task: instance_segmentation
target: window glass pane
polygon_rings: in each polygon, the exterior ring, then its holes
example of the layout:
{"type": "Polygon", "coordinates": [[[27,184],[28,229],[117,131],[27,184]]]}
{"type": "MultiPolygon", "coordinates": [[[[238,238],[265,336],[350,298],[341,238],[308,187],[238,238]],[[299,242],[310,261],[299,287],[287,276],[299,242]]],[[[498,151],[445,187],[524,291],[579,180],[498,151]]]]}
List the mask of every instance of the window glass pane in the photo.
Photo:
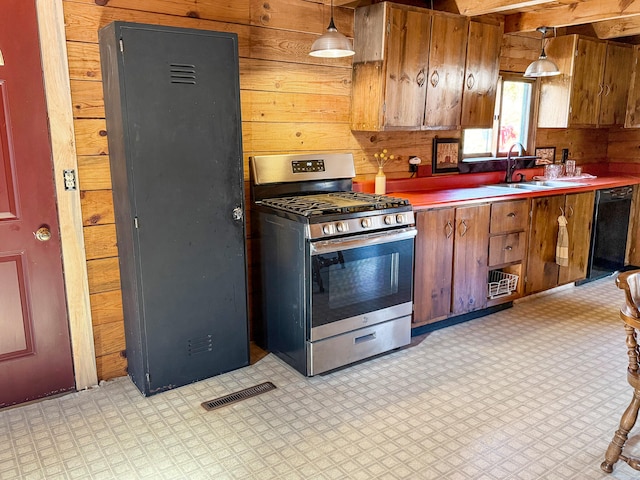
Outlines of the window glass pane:
{"type": "Polygon", "coordinates": [[[516,142],[526,146],[529,127],[529,111],[531,102],[532,84],[522,81],[512,81],[506,80],[503,82],[502,99],[502,106],[500,114],[500,130],[498,138],[498,151],[502,153],[506,153],[510,147],[516,142]]]}
{"type": "Polygon", "coordinates": [[[492,129],[465,129],[463,136],[463,155],[490,155],[492,138],[492,129]]]}

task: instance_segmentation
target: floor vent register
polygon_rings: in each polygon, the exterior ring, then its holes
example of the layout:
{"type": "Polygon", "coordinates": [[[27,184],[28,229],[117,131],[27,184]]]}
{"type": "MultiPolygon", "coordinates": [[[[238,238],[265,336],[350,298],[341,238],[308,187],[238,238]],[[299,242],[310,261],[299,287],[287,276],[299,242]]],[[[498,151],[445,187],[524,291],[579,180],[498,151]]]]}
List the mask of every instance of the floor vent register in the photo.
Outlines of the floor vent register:
{"type": "Polygon", "coordinates": [[[278,388],[273,383],[269,382],[265,382],[260,384],[212,400],[201,403],[201,406],[208,411],[214,410],[258,395],[278,388]]]}

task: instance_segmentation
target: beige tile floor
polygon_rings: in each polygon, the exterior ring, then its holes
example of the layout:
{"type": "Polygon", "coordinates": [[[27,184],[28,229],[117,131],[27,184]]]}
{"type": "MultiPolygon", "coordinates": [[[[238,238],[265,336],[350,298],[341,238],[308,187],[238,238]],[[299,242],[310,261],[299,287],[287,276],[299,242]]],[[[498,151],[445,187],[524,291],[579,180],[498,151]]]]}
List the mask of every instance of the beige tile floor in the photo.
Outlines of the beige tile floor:
{"type": "MultiPolygon", "coordinates": [[[[611,278],[517,303],[512,309],[431,333],[415,346],[323,376],[304,378],[270,354],[252,366],[148,398],[142,397],[127,377],[107,382],[94,389],[0,412],[0,479],[495,479],[640,479],[640,473],[620,463],[609,476],[599,470],[604,451],[632,394],[625,380],[625,337],[616,312],[624,299],[611,278]],[[265,381],[275,382],[278,389],[216,411],[206,412],[199,403],[265,381]]],[[[632,431],[632,451],[640,439],[640,432],[632,431]]]]}

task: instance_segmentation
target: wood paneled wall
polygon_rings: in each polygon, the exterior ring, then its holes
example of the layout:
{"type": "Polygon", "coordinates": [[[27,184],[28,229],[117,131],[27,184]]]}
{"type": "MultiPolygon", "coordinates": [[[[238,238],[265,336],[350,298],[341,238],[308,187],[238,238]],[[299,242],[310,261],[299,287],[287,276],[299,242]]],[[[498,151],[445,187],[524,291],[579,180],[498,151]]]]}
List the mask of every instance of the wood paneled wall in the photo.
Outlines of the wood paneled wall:
{"type": "MultiPolygon", "coordinates": [[[[351,84],[351,59],[324,60],[310,57],[307,53],[314,39],[325,30],[329,20],[329,7],[320,0],[173,0],[63,0],[82,205],[82,213],[98,374],[101,380],[126,374],[124,330],[108,151],[97,32],[102,27],[115,20],[235,32],[239,39],[240,73],[245,181],[248,180],[248,157],[255,154],[304,153],[322,151],[353,152],[358,180],[373,179],[377,169],[373,154],[385,148],[397,158],[384,169],[389,178],[408,177],[408,156],[419,155],[426,165],[430,164],[433,137],[460,137],[460,131],[408,132],[351,132],[349,125],[351,84]]],[[[594,161],[602,161],[606,153],[606,133],[583,130],[579,132],[553,131],[539,133],[542,143],[567,148],[594,161]]],[[[503,55],[503,69],[523,72],[531,58],[537,58],[539,40],[510,38],[503,55]]],[[[338,30],[353,37],[353,8],[335,8],[334,15],[338,30]]]]}
{"type": "MultiPolygon", "coordinates": [[[[373,155],[384,147],[397,158],[385,167],[388,177],[408,177],[408,155],[420,155],[426,162],[430,161],[433,136],[459,136],[458,132],[352,133],[349,127],[351,84],[351,59],[326,60],[310,57],[307,53],[312,43],[326,28],[329,22],[329,7],[318,0],[240,0],[221,2],[217,0],[145,0],[64,0],[64,12],[78,161],[79,178],[97,366],[100,380],[126,374],[124,327],[108,153],[108,148],[98,44],[98,29],[115,20],[234,32],[239,38],[240,72],[245,180],[248,180],[248,157],[255,154],[304,153],[319,151],[353,152],[358,179],[372,179],[377,170],[373,155]]],[[[353,8],[335,8],[334,15],[338,30],[353,37],[353,8]]]]}

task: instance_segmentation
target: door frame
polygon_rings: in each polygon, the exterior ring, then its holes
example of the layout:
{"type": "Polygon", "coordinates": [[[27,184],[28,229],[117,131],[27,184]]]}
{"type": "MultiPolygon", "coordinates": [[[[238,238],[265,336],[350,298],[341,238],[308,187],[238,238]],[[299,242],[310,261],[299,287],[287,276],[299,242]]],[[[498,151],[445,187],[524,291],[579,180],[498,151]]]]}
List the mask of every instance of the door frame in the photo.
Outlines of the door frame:
{"type": "Polygon", "coordinates": [[[63,276],[73,360],[76,389],[80,390],[92,387],[98,384],[93,333],[80,197],[79,189],[65,191],[64,170],[72,170],[78,173],[69,72],[62,0],[33,0],[36,6],[40,46],[42,58],[43,78],[50,135],[55,188],[57,202],[62,254],[63,276]]]}

